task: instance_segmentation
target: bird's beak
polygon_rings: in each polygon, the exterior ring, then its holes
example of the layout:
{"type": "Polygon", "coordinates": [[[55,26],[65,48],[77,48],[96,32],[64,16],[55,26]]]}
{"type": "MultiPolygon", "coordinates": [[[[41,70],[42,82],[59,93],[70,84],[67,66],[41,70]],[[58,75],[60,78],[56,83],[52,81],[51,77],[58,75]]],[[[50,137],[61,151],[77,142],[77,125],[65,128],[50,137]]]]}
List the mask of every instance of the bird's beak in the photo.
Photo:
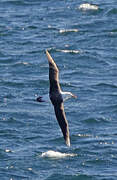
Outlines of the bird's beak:
{"type": "Polygon", "coordinates": [[[77,99],[77,96],[73,94],[72,93],[72,97],[76,99],[77,99]]]}
{"type": "Polygon", "coordinates": [[[45,102],[41,96],[39,96],[36,100],[39,102],[45,102]]]}

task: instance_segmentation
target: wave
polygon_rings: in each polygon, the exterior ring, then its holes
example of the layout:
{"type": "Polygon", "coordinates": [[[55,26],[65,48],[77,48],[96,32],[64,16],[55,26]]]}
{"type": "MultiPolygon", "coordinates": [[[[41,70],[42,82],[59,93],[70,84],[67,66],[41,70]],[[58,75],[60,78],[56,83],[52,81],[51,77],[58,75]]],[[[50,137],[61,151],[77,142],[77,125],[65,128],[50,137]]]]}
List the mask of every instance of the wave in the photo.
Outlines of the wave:
{"type": "Polygon", "coordinates": [[[92,117],[90,118],[85,119],[85,122],[88,124],[92,124],[105,123],[103,122],[108,123],[109,121],[109,119],[105,117],[93,117],[95,118],[92,117]]]}
{"type": "Polygon", "coordinates": [[[117,85],[115,84],[113,84],[101,82],[97,84],[95,84],[95,86],[100,87],[106,88],[104,87],[113,88],[117,88],[117,85]]]}
{"type": "Polygon", "coordinates": [[[14,68],[15,66],[19,66],[22,65],[20,66],[25,65],[23,66],[27,65],[30,65],[30,63],[23,61],[25,62],[18,62],[13,64],[14,68]]]}
{"type": "Polygon", "coordinates": [[[71,174],[62,174],[58,173],[54,173],[52,174],[47,178],[45,180],[59,179],[63,179],[74,180],[80,180],[78,179],[85,180],[83,179],[87,180],[94,179],[93,177],[95,176],[91,175],[87,175],[79,173],[70,175],[71,174]]]}
{"type": "Polygon", "coordinates": [[[100,8],[96,5],[92,5],[88,3],[83,3],[85,4],[81,4],[79,7],[79,9],[86,10],[98,10],[100,8]]]}
{"type": "Polygon", "coordinates": [[[56,158],[61,158],[68,157],[72,157],[76,156],[76,154],[70,153],[63,153],[51,150],[48,151],[41,154],[41,157],[56,158]]]}

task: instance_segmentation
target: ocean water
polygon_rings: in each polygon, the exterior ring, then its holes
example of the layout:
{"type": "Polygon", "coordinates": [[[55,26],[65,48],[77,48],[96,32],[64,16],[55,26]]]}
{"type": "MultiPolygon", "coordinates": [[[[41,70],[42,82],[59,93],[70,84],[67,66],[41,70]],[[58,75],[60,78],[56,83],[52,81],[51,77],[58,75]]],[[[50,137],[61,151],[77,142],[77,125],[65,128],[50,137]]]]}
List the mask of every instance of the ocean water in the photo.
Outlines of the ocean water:
{"type": "Polygon", "coordinates": [[[0,0],[0,179],[3,180],[100,180],[117,180],[117,0],[89,0],[85,1],[63,0],[56,1],[52,0],[0,0]],[[71,143],[71,148],[66,147],[62,134],[56,120],[52,105],[48,103],[40,103],[36,102],[37,96],[47,94],[49,90],[48,73],[48,64],[44,49],[48,49],[54,59],[60,70],[60,81],[62,90],[71,92],[78,96],[78,99],[69,99],[64,103],[66,115],[69,124],[71,143]]]}

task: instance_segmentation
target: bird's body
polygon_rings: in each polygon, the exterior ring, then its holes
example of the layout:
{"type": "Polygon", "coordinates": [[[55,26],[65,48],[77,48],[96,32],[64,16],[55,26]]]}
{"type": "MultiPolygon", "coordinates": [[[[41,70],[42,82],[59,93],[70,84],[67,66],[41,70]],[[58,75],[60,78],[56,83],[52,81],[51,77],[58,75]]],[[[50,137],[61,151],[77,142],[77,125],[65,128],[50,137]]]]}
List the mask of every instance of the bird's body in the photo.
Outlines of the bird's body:
{"type": "MultiPolygon", "coordinates": [[[[47,94],[42,95],[44,96],[39,96],[37,99],[38,102],[45,102],[50,103],[51,102],[50,99],[49,93],[47,94]]],[[[74,94],[70,95],[72,94],[69,92],[65,92],[61,91],[60,93],[61,93],[63,100],[63,102],[70,98],[72,98],[70,97],[74,94]]]]}
{"type": "MultiPolygon", "coordinates": [[[[46,49],[46,54],[48,59],[49,67],[49,80],[50,84],[49,97],[51,101],[52,105],[53,104],[56,117],[59,125],[63,134],[65,141],[68,147],[69,145],[70,147],[70,142],[69,129],[68,124],[64,110],[64,103],[63,105],[64,100],[68,99],[68,98],[72,97],[76,98],[77,97],[70,92],[63,92],[61,89],[59,82],[59,72],[58,68],[53,59],[47,50],[46,49]]],[[[43,102],[42,96],[37,99],[39,102],[43,102]]]]}

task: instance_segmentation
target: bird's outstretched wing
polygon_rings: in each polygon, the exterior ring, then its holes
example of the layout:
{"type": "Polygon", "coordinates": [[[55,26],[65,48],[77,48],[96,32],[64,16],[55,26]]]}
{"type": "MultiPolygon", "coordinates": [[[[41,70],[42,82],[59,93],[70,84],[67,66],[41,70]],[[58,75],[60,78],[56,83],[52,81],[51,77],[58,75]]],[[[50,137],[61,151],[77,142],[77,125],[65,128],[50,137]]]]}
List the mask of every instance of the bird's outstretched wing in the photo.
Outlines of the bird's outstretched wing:
{"type": "Polygon", "coordinates": [[[59,78],[59,71],[57,66],[53,59],[47,50],[46,49],[46,54],[48,59],[49,65],[49,74],[50,88],[50,93],[57,91],[60,91],[59,78]]]}
{"type": "Polygon", "coordinates": [[[54,104],[54,108],[56,117],[58,122],[63,134],[65,141],[68,147],[69,145],[70,147],[70,143],[69,130],[68,123],[65,115],[63,101],[62,103],[58,103],[54,104]]]}
{"type": "Polygon", "coordinates": [[[50,90],[49,95],[50,93],[50,99],[54,107],[56,117],[63,134],[65,140],[67,145],[70,146],[69,129],[67,120],[65,114],[64,110],[63,99],[61,93],[61,89],[59,83],[59,72],[58,68],[53,59],[47,50],[46,49],[46,54],[48,59],[49,65],[49,76],[50,86],[50,90]]]}

